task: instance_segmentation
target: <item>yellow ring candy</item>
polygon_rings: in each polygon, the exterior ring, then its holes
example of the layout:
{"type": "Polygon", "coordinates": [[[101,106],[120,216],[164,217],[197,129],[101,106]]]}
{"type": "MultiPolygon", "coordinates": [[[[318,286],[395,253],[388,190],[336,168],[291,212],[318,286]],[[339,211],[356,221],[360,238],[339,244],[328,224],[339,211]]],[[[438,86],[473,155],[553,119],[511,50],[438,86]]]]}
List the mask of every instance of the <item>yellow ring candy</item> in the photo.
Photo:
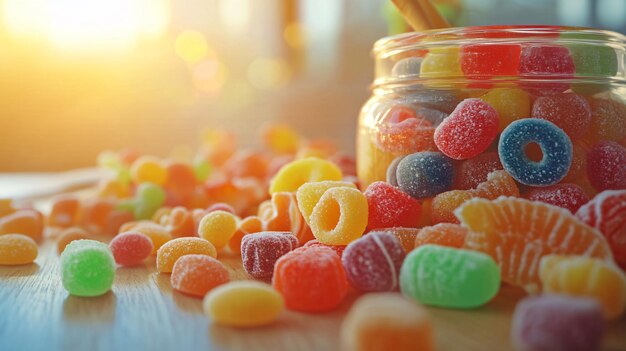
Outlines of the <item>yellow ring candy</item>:
{"type": "Polygon", "coordinates": [[[356,187],[353,183],[342,181],[322,181],[320,182],[308,182],[299,187],[296,193],[298,207],[308,225],[309,223],[309,219],[314,208],[324,193],[331,188],[342,187],[347,187],[356,189],[356,187]]]}
{"type": "Polygon", "coordinates": [[[346,245],[361,236],[365,230],[368,220],[368,203],[366,198],[359,190],[346,187],[340,187],[336,188],[332,188],[326,191],[315,206],[310,217],[310,226],[313,233],[317,240],[321,243],[329,245],[346,245]]]}
{"type": "Polygon", "coordinates": [[[237,230],[237,219],[235,215],[225,211],[219,210],[211,212],[204,216],[200,222],[198,230],[199,235],[213,244],[217,250],[219,250],[226,246],[237,230]]]}
{"type": "Polygon", "coordinates": [[[235,281],[217,287],[210,291],[205,297],[203,302],[203,306],[205,314],[218,324],[235,327],[253,327],[265,325],[273,322],[284,309],[284,301],[281,295],[269,285],[261,282],[253,281],[235,281]]]}
{"type": "Polygon", "coordinates": [[[329,161],[314,157],[309,157],[291,162],[281,168],[272,180],[270,184],[269,191],[270,194],[281,191],[294,192],[303,184],[309,182],[313,182],[327,180],[333,180],[338,181],[342,179],[342,172],[335,164],[329,161]]]}
{"type": "Polygon", "coordinates": [[[38,252],[38,248],[36,242],[28,236],[20,234],[6,234],[4,235],[0,235],[0,265],[19,265],[32,263],[37,258],[38,252]]]}

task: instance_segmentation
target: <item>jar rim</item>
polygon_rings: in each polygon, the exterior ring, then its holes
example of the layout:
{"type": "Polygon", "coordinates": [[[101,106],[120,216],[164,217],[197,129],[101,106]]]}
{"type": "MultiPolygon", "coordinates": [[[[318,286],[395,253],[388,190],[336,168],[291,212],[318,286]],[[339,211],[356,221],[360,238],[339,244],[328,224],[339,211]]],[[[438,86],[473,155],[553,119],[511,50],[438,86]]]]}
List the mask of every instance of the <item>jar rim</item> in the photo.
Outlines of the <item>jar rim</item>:
{"type": "Polygon", "coordinates": [[[491,25],[487,26],[479,26],[457,27],[411,32],[385,37],[376,41],[373,48],[373,55],[378,56],[411,50],[424,49],[435,46],[457,45],[463,42],[479,43],[484,42],[525,42],[530,39],[539,40],[548,38],[555,39],[550,35],[558,35],[559,39],[566,39],[574,42],[589,43],[608,43],[626,48],[626,36],[618,32],[582,27],[575,27],[544,25],[491,25]]]}

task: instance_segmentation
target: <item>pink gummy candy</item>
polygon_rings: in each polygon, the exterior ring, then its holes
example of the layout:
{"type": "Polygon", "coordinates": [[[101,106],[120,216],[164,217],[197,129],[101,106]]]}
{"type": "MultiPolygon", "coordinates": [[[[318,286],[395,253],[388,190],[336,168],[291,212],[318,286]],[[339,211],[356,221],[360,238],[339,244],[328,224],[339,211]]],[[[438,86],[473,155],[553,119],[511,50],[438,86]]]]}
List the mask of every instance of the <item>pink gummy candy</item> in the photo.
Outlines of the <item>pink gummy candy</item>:
{"type": "Polygon", "coordinates": [[[496,170],[503,170],[503,167],[501,163],[497,152],[485,152],[473,158],[461,162],[455,173],[455,188],[461,190],[467,190],[476,188],[481,183],[486,182],[488,174],[496,170]]]}
{"type": "Polygon", "coordinates": [[[590,183],[596,190],[601,191],[611,189],[626,189],[626,148],[620,144],[610,141],[603,141],[592,148],[587,155],[587,172],[590,183]]]}
{"type": "Polygon", "coordinates": [[[247,273],[256,279],[272,277],[276,261],[282,256],[296,248],[298,245],[298,239],[290,232],[260,232],[251,234],[245,235],[241,242],[241,254],[243,266],[247,273]]]}
{"type": "Polygon", "coordinates": [[[130,266],[140,264],[147,258],[150,256],[153,250],[153,244],[150,238],[139,232],[130,231],[128,232],[120,233],[112,239],[109,245],[110,248],[116,263],[123,266],[130,266]]]}
{"type": "Polygon", "coordinates": [[[543,351],[591,351],[599,349],[605,324],[601,308],[595,300],[587,298],[572,297],[561,295],[543,295],[527,298],[518,303],[514,313],[512,325],[512,338],[518,349],[522,350],[543,351]]]}
{"type": "Polygon", "coordinates": [[[370,232],[359,239],[349,244],[344,252],[342,259],[342,263],[346,273],[346,277],[352,286],[361,291],[394,291],[398,286],[399,271],[406,254],[400,242],[393,234],[386,232],[370,232]]]}
{"type": "Polygon", "coordinates": [[[399,189],[385,182],[379,181],[369,185],[364,194],[368,202],[368,230],[382,228],[398,226],[405,227],[417,227],[420,218],[421,208],[421,203],[399,189]]]}
{"type": "Polygon", "coordinates": [[[533,188],[526,196],[529,200],[542,202],[568,209],[570,212],[574,213],[583,205],[589,201],[589,198],[581,187],[575,184],[569,183],[563,183],[543,188],[533,188]]]}

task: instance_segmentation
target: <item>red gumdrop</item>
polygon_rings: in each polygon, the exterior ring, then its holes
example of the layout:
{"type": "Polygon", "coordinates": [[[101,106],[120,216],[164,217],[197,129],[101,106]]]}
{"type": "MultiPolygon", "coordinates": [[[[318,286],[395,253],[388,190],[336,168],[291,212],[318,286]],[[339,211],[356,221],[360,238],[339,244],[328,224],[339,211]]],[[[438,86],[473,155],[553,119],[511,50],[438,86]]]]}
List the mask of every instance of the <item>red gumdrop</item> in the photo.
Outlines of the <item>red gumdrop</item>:
{"type": "Polygon", "coordinates": [[[458,166],[455,173],[455,189],[467,190],[476,188],[480,183],[487,181],[488,174],[496,170],[503,170],[503,167],[501,163],[497,152],[485,152],[473,158],[461,162],[458,166]]]}
{"type": "MultiPolygon", "coordinates": [[[[528,78],[532,78],[553,79],[557,80],[573,78],[575,71],[574,63],[569,51],[566,47],[555,45],[546,45],[540,44],[524,47],[521,54],[519,72],[521,77],[528,78]]],[[[522,85],[537,95],[543,95],[554,94],[563,92],[569,88],[570,83],[560,83],[552,82],[548,83],[542,82],[534,83],[522,83],[522,85]]]]}
{"type": "Polygon", "coordinates": [[[394,186],[384,182],[378,181],[369,185],[364,194],[368,202],[368,230],[377,228],[394,227],[398,226],[403,227],[417,227],[421,211],[421,205],[418,201],[394,186]]]}
{"type": "Polygon", "coordinates": [[[267,278],[271,277],[274,271],[274,265],[279,258],[294,249],[298,246],[298,239],[289,232],[259,232],[243,236],[241,243],[241,254],[243,267],[248,274],[255,278],[267,278]]]}
{"type": "Polygon", "coordinates": [[[333,310],[338,307],[347,294],[347,283],[345,273],[339,256],[330,248],[313,246],[311,247],[302,247],[294,250],[281,257],[275,264],[272,285],[283,296],[287,308],[298,311],[309,312],[321,312],[333,310]]]}
{"type": "Polygon", "coordinates": [[[486,150],[495,138],[498,132],[498,128],[499,120],[497,111],[487,103],[477,98],[463,100],[449,116],[436,129],[434,135],[434,142],[441,152],[454,159],[468,159],[476,156],[486,150]]]}
{"type": "MultiPolygon", "coordinates": [[[[470,79],[477,79],[481,80],[488,79],[492,76],[517,76],[519,72],[519,62],[521,49],[521,45],[505,45],[483,44],[462,45],[460,59],[460,64],[464,75],[470,79]]],[[[488,87],[492,84],[486,83],[472,83],[471,86],[482,87],[488,87]]]]}
{"type": "Polygon", "coordinates": [[[397,153],[408,153],[432,149],[432,137],[434,130],[432,123],[424,118],[419,118],[415,110],[409,107],[397,105],[391,108],[383,115],[377,127],[376,138],[376,144],[382,151],[397,153]]]}
{"type": "Polygon", "coordinates": [[[375,291],[392,291],[397,289],[399,281],[399,271],[406,255],[403,247],[398,239],[392,234],[388,232],[371,232],[366,235],[350,243],[347,247],[342,257],[342,261],[346,276],[351,285],[359,290],[368,292],[375,291]]]}
{"type": "Polygon", "coordinates": [[[587,155],[587,172],[590,183],[596,190],[601,191],[611,189],[626,189],[626,148],[620,144],[610,141],[603,141],[593,147],[587,155]]]}
{"type": "Polygon", "coordinates": [[[153,244],[150,238],[139,232],[130,231],[128,232],[120,233],[112,239],[109,245],[110,248],[116,263],[123,266],[130,266],[140,264],[147,258],[150,256],[153,250],[153,244]]]}
{"type": "Polygon", "coordinates": [[[591,108],[586,99],[579,95],[571,93],[566,93],[562,94],[550,95],[537,98],[533,105],[531,117],[545,119],[553,123],[566,132],[570,138],[575,139],[581,138],[585,135],[591,124],[592,119],[591,108]]]}
{"type": "Polygon", "coordinates": [[[591,201],[579,208],[576,213],[576,217],[587,224],[599,230],[606,237],[613,254],[616,261],[622,268],[626,270],[626,190],[607,190],[596,195],[591,201]]]}
{"type": "Polygon", "coordinates": [[[314,247],[312,246],[326,247],[331,249],[336,252],[339,257],[342,257],[344,251],[346,247],[346,245],[327,245],[320,242],[316,239],[314,239],[306,242],[302,247],[314,247]]]}
{"type": "Polygon", "coordinates": [[[583,205],[590,200],[582,188],[578,185],[570,183],[562,183],[551,186],[540,188],[534,188],[527,193],[525,197],[532,201],[538,201],[564,208],[574,213],[583,205]]]}

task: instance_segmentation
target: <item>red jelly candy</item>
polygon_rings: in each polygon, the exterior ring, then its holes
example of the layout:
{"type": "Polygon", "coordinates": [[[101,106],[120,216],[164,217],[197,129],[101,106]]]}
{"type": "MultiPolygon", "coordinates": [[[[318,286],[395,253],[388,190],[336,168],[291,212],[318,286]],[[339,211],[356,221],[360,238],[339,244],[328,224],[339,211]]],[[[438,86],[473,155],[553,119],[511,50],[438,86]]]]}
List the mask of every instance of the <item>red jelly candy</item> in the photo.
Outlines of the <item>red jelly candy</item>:
{"type": "Polygon", "coordinates": [[[344,251],[346,247],[346,245],[327,245],[320,242],[316,239],[314,239],[307,242],[302,246],[305,247],[310,247],[314,246],[325,247],[329,248],[336,252],[339,257],[342,257],[344,251]]]}
{"type": "Polygon", "coordinates": [[[116,263],[123,266],[130,266],[140,264],[147,258],[150,256],[153,250],[153,243],[147,236],[139,232],[130,231],[119,234],[112,239],[109,245],[110,248],[116,263]]]}
{"type": "Polygon", "coordinates": [[[421,205],[417,200],[393,186],[387,183],[379,181],[373,183],[365,190],[364,194],[368,202],[368,230],[379,228],[398,226],[405,227],[417,227],[421,209],[421,205]]]}
{"type": "Polygon", "coordinates": [[[591,201],[579,208],[576,213],[576,217],[591,226],[599,230],[606,237],[615,259],[618,264],[624,269],[626,269],[626,190],[607,190],[596,195],[591,201]]]}
{"type": "Polygon", "coordinates": [[[434,135],[434,142],[441,152],[454,159],[468,159],[476,156],[486,150],[495,138],[498,132],[498,128],[499,120],[497,111],[492,106],[479,99],[473,98],[462,101],[451,114],[436,129],[434,135]]]}
{"type": "Polygon", "coordinates": [[[581,206],[589,201],[589,198],[581,187],[575,184],[569,183],[563,183],[543,188],[533,188],[525,197],[532,201],[539,201],[564,208],[569,210],[570,212],[575,213],[581,206]]]}
{"type": "Polygon", "coordinates": [[[284,255],[275,263],[272,285],[282,295],[288,308],[294,310],[306,312],[321,312],[333,310],[342,302],[347,293],[347,283],[345,273],[339,256],[329,248],[312,246],[314,247],[299,248],[284,255]]]}
{"type": "Polygon", "coordinates": [[[626,148],[618,143],[608,141],[604,141],[593,147],[587,155],[587,173],[591,184],[596,190],[601,191],[611,189],[626,189],[626,148]]]}
{"type": "Polygon", "coordinates": [[[503,170],[503,167],[501,163],[497,152],[485,152],[473,158],[461,162],[457,168],[455,174],[455,189],[466,190],[476,188],[481,183],[486,182],[488,174],[496,170],[503,170]]]}
{"type": "MultiPolygon", "coordinates": [[[[532,45],[523,48],[520,59],[520,63],[519,72],[521,77],[552,79],[559,80],[573,78],[575,72],[575,68],[573,60],[567,48],[556,45],[532,45]]],[[[540,95],[554,94],[563,92],[569,88],[570,83],[550,83],[541,82],[537,83],[523,83],[523,85],[534,93],[540,95]]]]}
{"type": "Polygon", "coordinates": [[[434,130],[431,122],[423,118],[419,118],[414,109],[404,106],[394,106],[384,114],[379,122],[375,141],[377,146],[383,151],[395,153],[408,153],[432,149],[432,137],[434,130]]]}
{"type": "Polygon", "coordinates": [[[446,223],[440,223],[435,225],[422,228],[418,233],[415,239],[415,243],[414,247],[418,247],[424,245],[431,244],[457,248],[463,248],[466,236],[468,233],[468,229],[458,224],[446,223]]]}
{"type": "Polygon", "coordinates": [[[565,93],[540,97],[535,100],[532,110],[532,118],[538,118],[545,119],[553,123],[567,133],[570,138],[575,139],[583,137],[586,133],[590,126],[592,121],[591,108],[586,99],[579,95],[571,93],[565,93]]]}
{"type": "Polygon", "coordinates": [[[371,232],[366,235],[350,243],[347,247],[342,257],[342,261],[346,276],[351,285],[357,289],[363,291],[392,291],[397,289],[400,268],[404,260],[406,254],[400,242],[393,234],[386,232],[371,232]]]}
{"type": "MultiPolygon", "coordinates": [[[[519,62],[521,49],[520,45],[514,45],[475,44],[471,45],[465,45],[461,47],[460,65],[464,75],[471,79],[488,79],[492,76],[517,76],[519,71],[519,62]],[[501,58],[506,57],[506,59],[501,58]]],[[[479,84],[478,87],[489,87],[490,84],[479,84]]]]}
{"type": "Polygon", "coordinates": [[[241,254],[243,266],[247,273],[255,278],[267,278],[271,277],[274,271],[274,265],[279,258],[294,249],[298,246],[298,239],[289,232],[260,232],[246,235],[242,238],[241,245],[241,254]]]}

